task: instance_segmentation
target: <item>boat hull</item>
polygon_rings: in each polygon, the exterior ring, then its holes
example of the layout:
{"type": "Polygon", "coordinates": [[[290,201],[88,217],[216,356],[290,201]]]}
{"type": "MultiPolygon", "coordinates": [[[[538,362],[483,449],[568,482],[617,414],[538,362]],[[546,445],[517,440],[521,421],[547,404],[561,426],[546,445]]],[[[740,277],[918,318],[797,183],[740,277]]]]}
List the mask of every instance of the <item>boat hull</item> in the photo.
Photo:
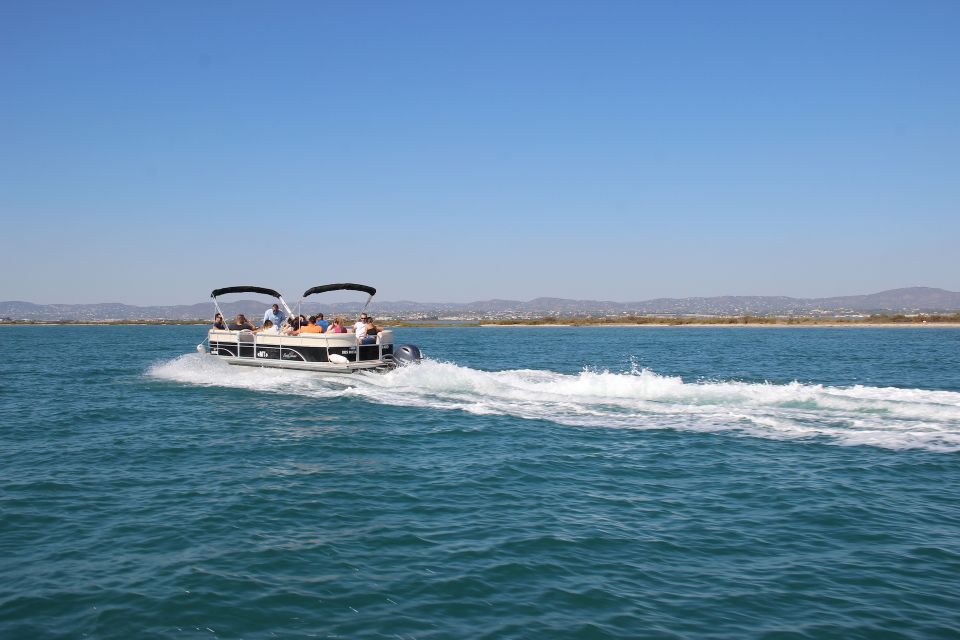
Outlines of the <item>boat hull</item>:
{"type": "Polygon", "coordinates": [[[284,369],[316,372],[337,375],[350,375],[362,372],[375,372],[382,373],[393,369],[396,365],[392,362],[382,361],[353,362],[345,364],[339,364],[327,362],[293,362],[262,360],[246,358],[239,358],[225,357],[224,359],[228,364],[240,366],[284,369]]]}
{"type": "Polygon", "coordinates": [[[354,334],[307,334],[299,336],[264,335],[246,331],[226,331],[212,329],[208,334],[209,353],[233,365],[314,371],[335,374],[348,374],[363,371],[384,371],[396,367],[391,331],[385,330],[379,335],[377,344],[357,345],[354,334]]]}

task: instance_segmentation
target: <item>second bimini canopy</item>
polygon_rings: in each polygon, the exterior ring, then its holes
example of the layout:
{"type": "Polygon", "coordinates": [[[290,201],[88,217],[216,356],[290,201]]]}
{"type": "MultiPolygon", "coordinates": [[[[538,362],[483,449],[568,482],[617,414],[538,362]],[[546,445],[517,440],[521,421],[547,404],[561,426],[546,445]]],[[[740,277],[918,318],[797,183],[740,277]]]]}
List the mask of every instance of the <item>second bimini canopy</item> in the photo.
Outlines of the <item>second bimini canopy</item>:
{"type": "MultiPolygon", "coordinates": [[[[352,283],[334,283],[336,284],[319,285],[306,290],[301,297],[301,301],[307,297],[314,294],[335,291],[357,291],[367,293],[369,296],[363,306],[364,312],[376,293],[376,288],[370,286],[352,283]]],[[[299,308],[300,302],[297,303],[299,308]]]]}
{"type": "Polygon", "coordinates": [[[368,294],[372,297],[376,294],[376,289],[370,286],[351,283],[336,283],[316,286],[309,289],[302,294],[302,299],[314,294],[342,290],[347,290],[364,292],[368,294]]]}

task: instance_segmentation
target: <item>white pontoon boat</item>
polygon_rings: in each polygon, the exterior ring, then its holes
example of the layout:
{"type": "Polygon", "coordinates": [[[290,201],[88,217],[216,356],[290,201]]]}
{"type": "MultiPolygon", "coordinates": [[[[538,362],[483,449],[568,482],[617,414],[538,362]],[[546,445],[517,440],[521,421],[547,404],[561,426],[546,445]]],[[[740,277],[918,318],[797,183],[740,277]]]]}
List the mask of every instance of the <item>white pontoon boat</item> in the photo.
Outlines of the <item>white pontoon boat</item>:
{"type": "MultiPolygon", "coordinates": [[[[403,364],[420,362],[420,350],[414,345],[393,345],[393,331],[385,329],[377,333],[374,344],[358,344],[356,333],[302,333],[296,336],[264,334],[227,325],[226,329],[209,329],[207,340],[210,354],[224,358],[229,364],[260,367],[283,368],[341,374],[349,374],[361,371],[387,371],[403,364]]],[[[234,286],[215,290],[211,293],[217,313],[224,315],[217,300],[218,296],[236,293],[254,293],[267,295],[276,298],[291,318],[295,316],[279,292],[267,288],[248,286],[234,286]]],[[[339,283],[313,287],[304,292],[298,305],[308,296],[320,293],[343,290],[364,292],[369,294],[364,310],[377,291],[372,287],[350,283],[339,283]]],[[[197,349],[206,352],[207,348],[201,342],[197,349]]]]}

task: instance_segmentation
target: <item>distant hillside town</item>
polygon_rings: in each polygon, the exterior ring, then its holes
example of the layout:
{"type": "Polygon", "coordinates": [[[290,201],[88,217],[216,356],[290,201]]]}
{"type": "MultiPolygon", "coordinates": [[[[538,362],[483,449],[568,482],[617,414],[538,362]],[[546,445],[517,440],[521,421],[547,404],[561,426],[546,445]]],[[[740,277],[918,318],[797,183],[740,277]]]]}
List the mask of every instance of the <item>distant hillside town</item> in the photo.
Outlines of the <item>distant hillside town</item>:
{"type": "MultiPolygon", "coordinates": [[[[614,319],[627,316],[700,317],[704,318],[741,316],[784,317],[856,318],[879,313],[910,314],[960,312],[960,293],[930,287],[910,287],[864,295],[824,298],[795,298],[779,296],[733,296],[653,299],[639,302],[621,302],[548,298],[537,298],[529,301],[489,300],[466,303],[425,303],[405,301],[375,302],[367,309],[381,321],[486,321],[525,320],[548,317],[614,319]]],[[[190,305],[160,306],[137,306],[118,303],[81,304],[37,304],[20,301],[2,301],[0,305],[0,322],[29,322],[192,321],[206,321],[213,316],[213,305],[207,302],[190,305]]],[[[258,319],[269,303],[255,300],[220,302],[224,313],[229,316],[241,313],[258,319]]],[[[361,302],[304,305],[301,312],[311,314],[321,311],[328,315],[342,314],[351,317],[362,308],[361,302]]]]}

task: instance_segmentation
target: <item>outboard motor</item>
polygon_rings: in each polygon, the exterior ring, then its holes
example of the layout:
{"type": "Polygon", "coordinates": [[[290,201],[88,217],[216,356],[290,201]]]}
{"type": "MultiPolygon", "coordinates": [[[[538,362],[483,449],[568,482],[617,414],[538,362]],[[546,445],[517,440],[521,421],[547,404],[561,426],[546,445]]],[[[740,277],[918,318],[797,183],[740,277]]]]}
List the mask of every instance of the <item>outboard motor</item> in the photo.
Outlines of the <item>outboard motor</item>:
{"type": "Polygon", "coordinates": [[[421,350],[415,345],[404,344],[396,347],[393,353],[393,359],[397,366],[402,366],[410,364],[416,364],[420,362],[422,358],[421,350]]]}

